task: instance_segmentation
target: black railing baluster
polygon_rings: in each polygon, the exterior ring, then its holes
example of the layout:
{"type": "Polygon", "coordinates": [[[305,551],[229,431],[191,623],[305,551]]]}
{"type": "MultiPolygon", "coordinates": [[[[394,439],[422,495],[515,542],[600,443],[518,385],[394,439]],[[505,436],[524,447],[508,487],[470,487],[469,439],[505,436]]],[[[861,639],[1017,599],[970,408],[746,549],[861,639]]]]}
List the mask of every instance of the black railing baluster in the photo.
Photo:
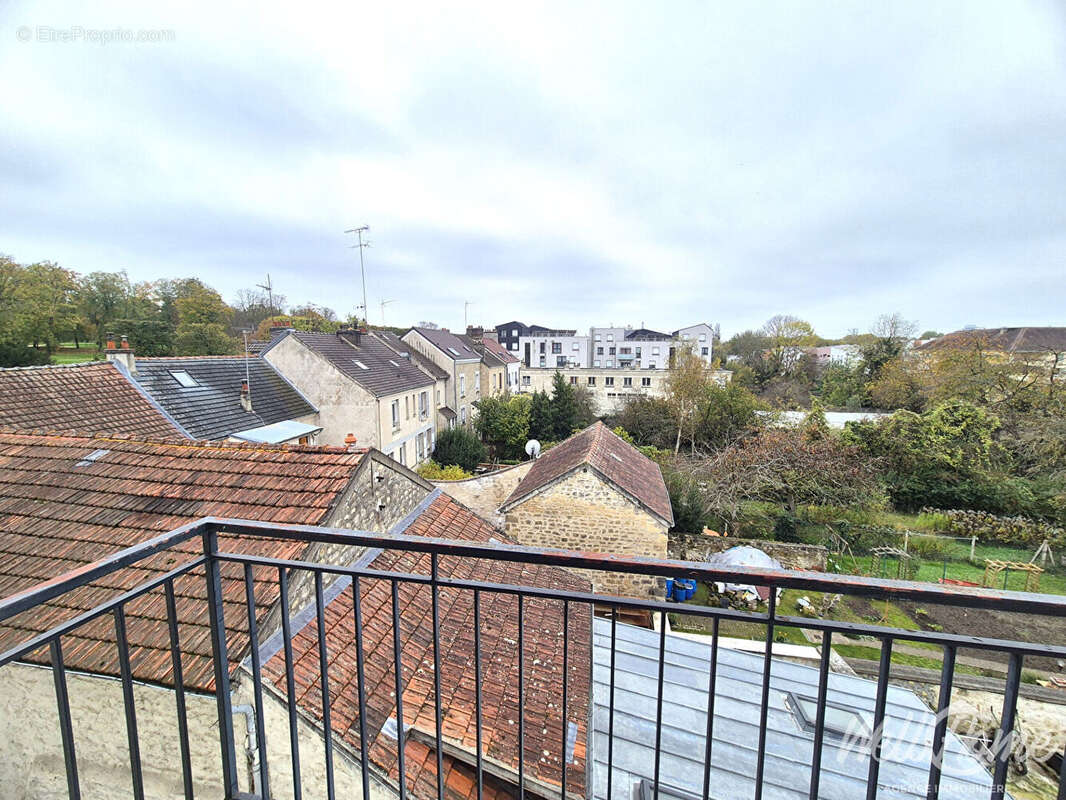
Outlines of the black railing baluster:
{"type": "Polygon", "coordinates": [[[703,793],[703,800],[709,800],[710,794],[710,775],[712,752],[716,687],[716,678],[718,654],[720,618],[716,616],[712,622],[711,662],[709,671],[707,719],[705,733],[705,759],[703,793]]]}
{"type": "Polygon", "coordinates": [[[238,789],[228,652],[221,584],[220,563],[217,557],[217,534],[213,526],[208,526],[202,535],[203,553],[206,559],[205,570],[208,614],[211,634],[215,692],[220,741],[223,788],[226,798],[238,795],[238,789]]]}
{"type": "Polygon", "coordinates": [[[932,747],[932,753],[928,781],[927,800],[938,800],[939,797],[945,738],[948,727],[948,714],[950,703],[956,657],[956,647],[947,645],[944,651],[936,717],[932,747]]]}
{"type": "Polygon", "coordinates": [[[562,740],[561,763],[561,800],[566,800],[567,762],[568,722],[568,673],[569,669],[568,652],[569,624],[569,602],[564,600],[563,607],[563,670],[562,699],[562,740]]]}
{"type": "Polygon", "coordinates": [[[873,722],[873,729],[871,733],[871,750],[869,767],[867,779],[867,800],[875,800],[878,793],[878,785],[883,736],[883,731],[891,665],[891,660],[893,641],[892,637],[886,637],[881,640],[881,648],[873,722]]]}
{"type": "Polygon", "coordinates": [[[525,794],[525,742],[524,719],[525,692],[524,669],[524,597],[521,593],[517,597],[518,608],[517,612],[518,629],[517,634],[518,648],[518,744],[519,800],[524,800],[525,794]]]}
{"type": "Polygon", "coordinates": [[[331,721],[331,705],[329,692],[327,635],[325,625],[322,573],[315,570],[314,579],[317,629],[318,629],[318,640],[324,740],[324,752],[328,800],[335,800],[336,796],[333,756],[333,739],[331,721]]]}
{"type": "Polygon", "coordinates": [[[360,757],[362,773],[362,780],[363,800],[370,800],[370,774],[369,769],[366,712],[366,696],[364,662],[363,632],[361,610],[361,593],[360,578],[356,575],[352,581],[354,627],[357,670],[357,695],[359,715],[360,757]]]}
{"type": "Polygon", "coordinates": [[[657,685],[656,712],[656,735],[655,739],[653,795],[655,800],[659,799],[659,793],[661,758],[662,714],[664,680],[665,672],[665,652],[667,620],[666,611],[661,611],[660,618],[659,657],[657,685]]]}
{"type": "Polygon", "coordinates": [[[298,718],[295,689],[290,611],[288,593],[288,572],[282,567],[278,569],[279,577],[279,597],[284,656],[285,661],[287,704],[290,740],[290,748],[293,783],[293,800],[301,800],[302,796],[298,718]]]}
{"type": "Polygon", "coordinates": [[[269,773],[266,740],[262,680],[256,610],[253,567],[249,564],[245,564],[244,577],[249,636],[249,647],[253,680],[253,689],[255,713],[255,725],[258,749],[260,754],[259,775],[261,793],[264,798],[270,798],[269,783],[269,773]]]}
{"type": "Polygon", "coordinates": [[[403,692],[402,655],[398,583],[394,578],[391,582],[393,636],[393,649],[395,670],[396,715],[397,727],[397,746],[398,782],[399,800],[406,800],[405,751],[405,734],[403,704],[403,692]]]}
{"type": "Polygon", "coordinates": [[[64,758],[69,800],[80,800],[80,788],[75,747],[64,664],[63,659],[60,638],[56,636],[50,644],[50,652],[64,758]]]}
{"type": "Polygon", "coordinates": [[[817,800],[820,786],[820,774],[824,735],[825,711],[828,688],[828,680],[832,646],[832,631],[824,631],[821,646],[819,673],[819,683],[817,693],[817,709],[812,754],[811,775],[809,795],[809,800],[817,800]]]}
{"type": "Polygon", "coordinates": [[[613,750],[615,706],[615,687],[616,639],[618,608],[615,604],[611,606],[611,636],[610,659],[608,725],[607,787],[606,800],[612,800],[613,774],[613,750]]]}
{"type": "Polygon", "coordinates": [[[124,606],[119,606],[113,612],[126,722],[132,786],[135,800],[144,800],[143,780],[132,678],[124,606]]]}
{"type": "Polygon", "coordinates": [[[475,712],[477,800],[482,800],[483,794],[483,757],[482,684],[481,654],[480,635],[480,591],[475,589],[473,594],[475,675],[475,712]]]}
{"type": "Polygon", "coordinates": [[[442,700],[441,696],[439,618],[438,557],[435,551],[431,556],[431,581],[432,603],[433,638],[435,719],[436,760],[438,800],[444,800],[443,750],[442,735],[442,700]]]}
{"type": "Polygon", "coordinates": [[[772,662],[772,647],[774,639],[777,595],[778,590],[772,584],[769,588],[764,657],[763,662],[763,677],[761,694],[760,717],[754,795],[755,800],[761,800],[762,796],[765,765],[767,730],[767,723],[772,662]]]}
{"type": "Polygon", "coordinates": [[[1060,772],[1059,787],[1057,796],[1057,800],[1066,800],[1066,747],[1061,755],[1060,772]]]}
{"type": "Polygon", "coordinates": [[[192,800],[194,795],[192,781],[190,748],[179,631],[173,580],[166,580],[164,585],[171,654],[172,670],[175,692],[175,698],[184,793],[186,800],[192,800]]]}
{"type": "Polygon", "coordinates": [[[1013,747],[1015,722],[1018,696],[1021,682],[1022,656],[1017,654],[1011,654],[1009,658],[1001,720],[996,751],[991,796],[992,800],[1003,800],[1006,790],[1009,760],[1013,747]]]}

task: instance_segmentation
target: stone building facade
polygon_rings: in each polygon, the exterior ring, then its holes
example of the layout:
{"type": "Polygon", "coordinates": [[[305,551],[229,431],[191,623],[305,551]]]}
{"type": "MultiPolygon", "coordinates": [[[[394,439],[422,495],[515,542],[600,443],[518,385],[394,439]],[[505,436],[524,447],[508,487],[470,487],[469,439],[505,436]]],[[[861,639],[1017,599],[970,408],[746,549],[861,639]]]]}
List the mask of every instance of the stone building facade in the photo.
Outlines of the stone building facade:
{"type": "MultiPolygon", "coordinates": [[[[668,523],[650,514],[588,467],[568,476],[552,486],[508,510],[505,514],[505,530],[508,536],[525,545],[560,548],[616,554],[666,558],[668,523]]],[[[593,585],[595,591],[622,596],[661,597],[661,580],[655,577],[620,573],[579,570],[593,585]]]]}
{"type": "MultiPolygon", "coordinates": [[[[667,532],[674,522],[669,496],[659,466],[612,432],[600,421],[545,452],[532,466],[498,510],[504,515],[504,533],[521,544],[615,554],[665,558],[667,551],[667,532]]],[[[585,576],[599,592],[643,597],[660,595],[660,579],[619,573],[596,572],[585,576]]]]}
{"type": "Polygon", "coordinates": [[[450,496],[462,503],[490,522],[499,530],[504,530],[505,524],[504,516],[499,510],[500,505],[512,494],[533,465],[532,460],[493,472],[458,481],[431,481],[434,485],[450,496]]]}

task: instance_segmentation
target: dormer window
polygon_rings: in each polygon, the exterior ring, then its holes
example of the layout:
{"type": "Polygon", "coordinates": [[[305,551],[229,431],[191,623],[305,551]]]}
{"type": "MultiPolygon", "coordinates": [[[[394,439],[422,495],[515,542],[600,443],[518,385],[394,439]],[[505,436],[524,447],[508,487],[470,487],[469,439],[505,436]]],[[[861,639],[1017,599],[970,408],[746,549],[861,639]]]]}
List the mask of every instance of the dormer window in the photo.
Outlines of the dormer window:
{"type": "Polygon", "coordinates": [[[187,371],[181,370],[176,371],[170,371],[170,375],[178,382],[181,387],[186,388],[196,388],[200,385],[187,371]]]}

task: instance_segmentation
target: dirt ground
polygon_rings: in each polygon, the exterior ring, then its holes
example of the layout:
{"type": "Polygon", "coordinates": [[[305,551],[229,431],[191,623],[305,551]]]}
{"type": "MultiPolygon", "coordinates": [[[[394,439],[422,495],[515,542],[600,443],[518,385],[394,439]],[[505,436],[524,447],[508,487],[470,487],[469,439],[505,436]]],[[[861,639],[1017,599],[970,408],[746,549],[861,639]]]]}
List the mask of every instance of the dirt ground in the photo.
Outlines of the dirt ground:
{"type": "MultiPolygon", "coordinates": [[[[1051,645],[1066,646],[1066,618],[1061,618],[945,606],[921,605],[928,615],[925,620],[941,626],[944,632],[1027,642],[1037,642],[1051,645]]],[[[1023,667],[1058,672],[1057,658],[1026,657],[1023,663],[1023,667]]],[[[981,656],[992,661],[1006,663],[1007,655],[991,651],[982,651],[981,656]]],[[[923,620],[923,616],[915,614],[915,604],[901,603],[901,607],[914,619],[923,620]]]]}

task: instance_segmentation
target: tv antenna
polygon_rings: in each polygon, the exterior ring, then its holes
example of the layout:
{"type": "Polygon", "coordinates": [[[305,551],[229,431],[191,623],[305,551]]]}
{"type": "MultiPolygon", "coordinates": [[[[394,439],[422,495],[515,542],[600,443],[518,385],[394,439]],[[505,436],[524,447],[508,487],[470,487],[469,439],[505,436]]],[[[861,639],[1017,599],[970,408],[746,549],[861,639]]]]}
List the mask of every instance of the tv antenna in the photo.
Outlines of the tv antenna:
{"type": "Polygon", "coordinates": [[[361,307],[364,313],[364,322],[368,324],[368,310],[366,290],[365,269],[364,262],[363,249],[370,246],[370,242],[363,242],[363,233],[369,231],[369,225],[364,225],[356,228],[345,230],[346,234],[355,233],[358,237],[358,243],[351,247],[359,249],[361,275],[362,279],[362,284],[363,302],[361,307]]]}
{"type": "Polygon", "coordinates": [[[380,300],[382,326],[385,327],[385,306],[392,303],[396,300],[380,300]]]}
{"type": "Polygon", "coordinates": [[[274,315],[272,285],[271,279],[268,272],[265,284],[257,284],[256,287],[265,290],[268,294],[268,309],[272,319],[274,315]]]}
{"type": "Polygon", "coordinates": [[[464,301],[464,334],[468,327],[468,307],[474,304],[469,301],[464,301]]]}

